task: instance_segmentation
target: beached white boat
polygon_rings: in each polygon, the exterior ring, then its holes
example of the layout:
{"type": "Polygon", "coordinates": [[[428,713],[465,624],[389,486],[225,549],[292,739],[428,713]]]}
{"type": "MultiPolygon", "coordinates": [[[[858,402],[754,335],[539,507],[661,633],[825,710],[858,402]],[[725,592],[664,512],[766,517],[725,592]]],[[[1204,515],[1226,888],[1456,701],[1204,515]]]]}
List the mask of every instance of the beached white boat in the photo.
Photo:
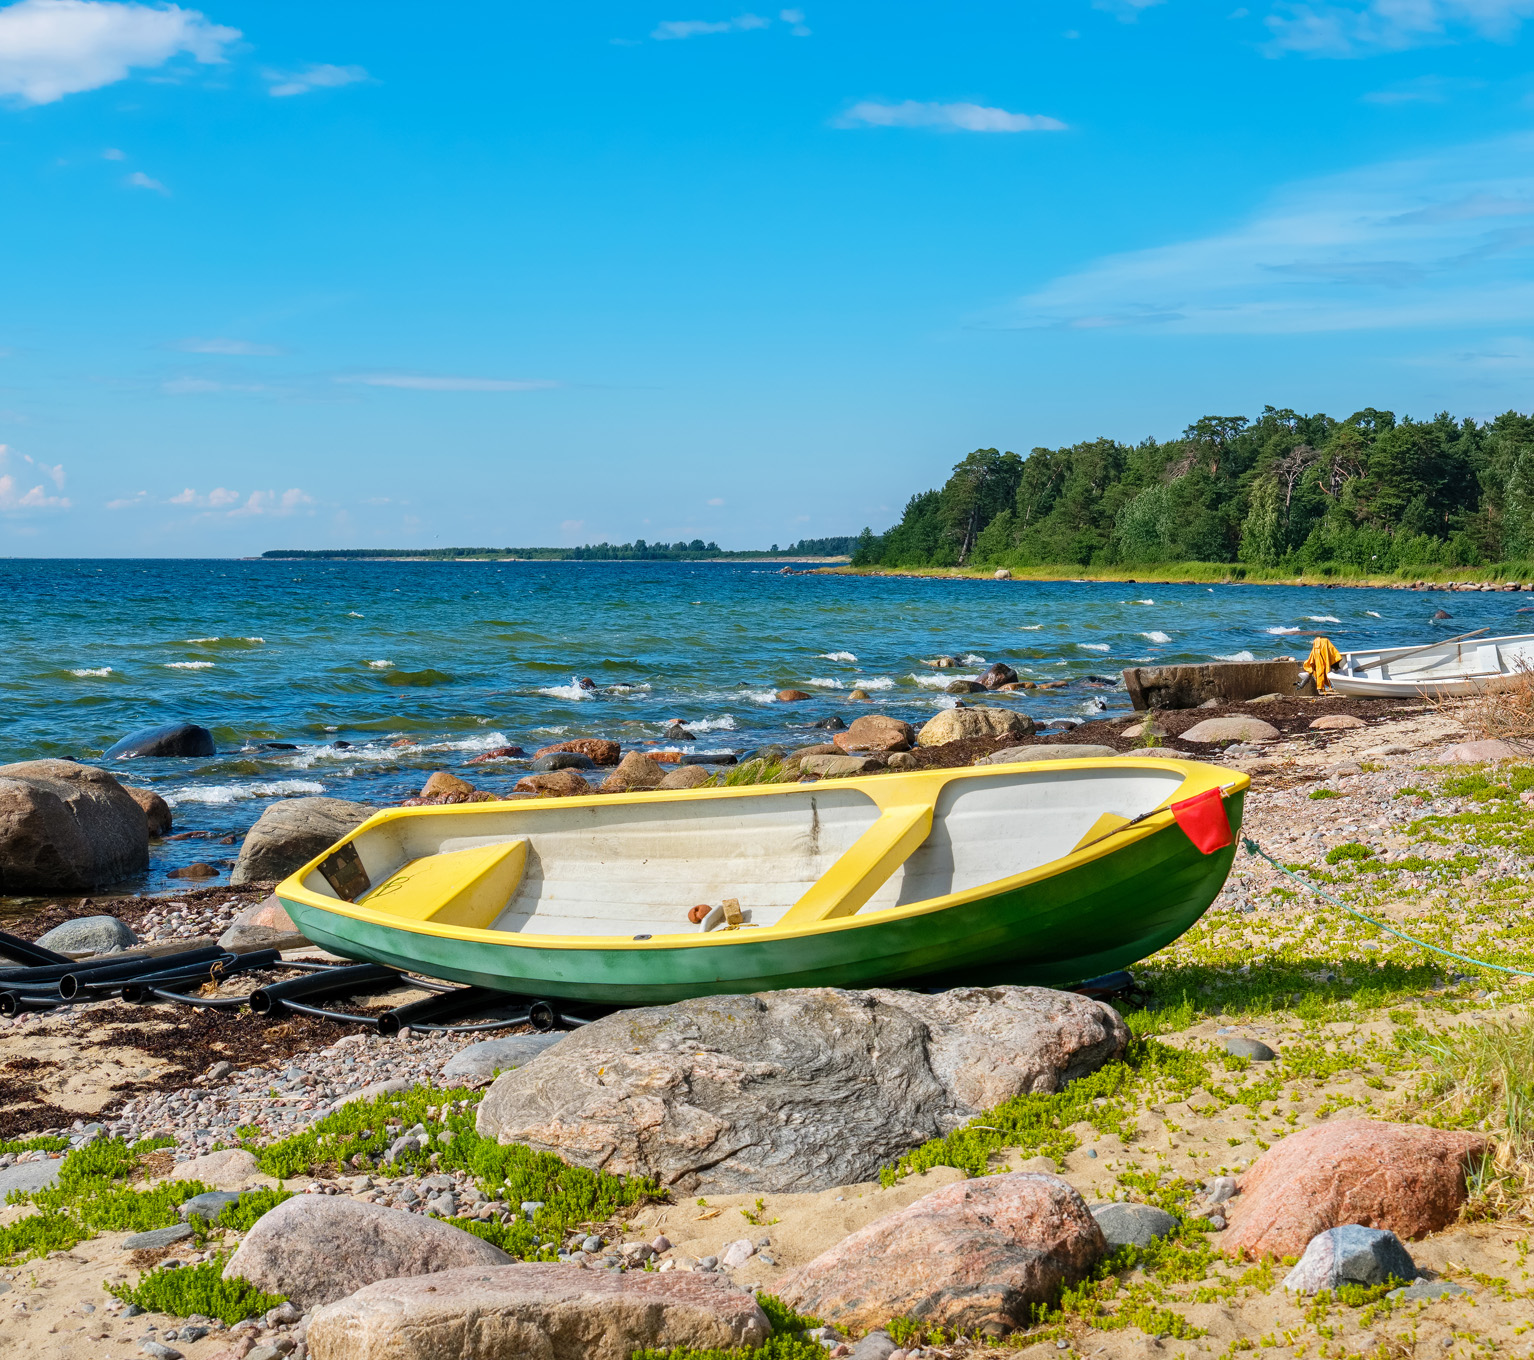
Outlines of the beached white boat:
{"type": "Polygon", "coordinates": [[[1534,672],[1534,634],[1488,638],[1472,634],[1424,645],[1344,653],[1329,675],[1330,686],[1340,695],[1363,697],[1443,697],[1471,695],[1511,684],[1534,672]]]}

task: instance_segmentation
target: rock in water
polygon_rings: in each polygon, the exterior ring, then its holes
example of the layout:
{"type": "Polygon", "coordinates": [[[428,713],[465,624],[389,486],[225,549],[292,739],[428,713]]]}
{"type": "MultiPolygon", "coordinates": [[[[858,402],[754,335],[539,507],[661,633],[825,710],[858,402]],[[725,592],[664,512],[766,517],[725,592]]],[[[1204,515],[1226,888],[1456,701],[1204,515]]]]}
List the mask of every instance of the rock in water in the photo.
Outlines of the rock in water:
{"type": "MultiPolygon", "coordinates": [[[[578,738],[541,747],[534,752],[535,759],[548,755],[563,752],[577,753],[586,756],[597,766],[617,766],[620,758],[620,744],[613,740],[590,738],[578,738]]],[[[673,740],[692,740],[691,735],[677,736],[668,731],[668,737],[673,740]]]]}
{"type": "Polygon", "coordinates": [[[370,806],[333,798],[315,797],[278,801],[267,808],[247,834],[230,879],[231,886],[283,879],[342,839],[378,810],[370,806]]]}
{"type": "Polygon", "coordinates": [[[124,789],[144,811],[150,837],[160,837],[172,830],[173,820],[170,807],[160,795],[151,789],[124,785],[124,789]]]}
{"type": "Polygon", "coordinates": [[[477,1129],[503,1143],[524,1143],[593,1169],[651,1175],[680,1193],[774,1193],[818,1190],[873,1178],[884,1163],[928,1139],[948,1132],[978,1110],[1022,1091],[1050,1090],[1122,1053],[1128,1032],[1112,1008],[1079,996],[1034,988],[968,988],[937,997],[913,993],[807,989],[699,999],[611,1014],[566,1036],[557,1050],[497,1079],[479,1108],[477,1129]]]}
{"type": "Polygon", "coordinates": [[[1081,1281],[1108,1249],[1102,1232],[1080,1195],[1061,1178],[1043,1174],[1013,1173],[980,1177],[943,1188],[863,1228],[780,1281],[776,1293],[792,1307],[843,1327],[868,1328],[894,1317],[910,1317],[930,1327],[1009,1330],[1027,1324],[1032,1306],[1052,1301],[1062,1286],[1081,1281]]]}
{"type": "Polygon", "coordinates": [[[138,938],[126,923],[111,915],[97,915],[67,921],[45,933],[36,942],[39,947],[70,955],[101,954],[113,949],[126,949],[138,944],[138,938]]]}
{"type": "Polygon", "coordinates": [[[839,733],[833,738],[834,745],[844,752],[893,752],[908,751],[915,742],[915,731],[909,723],[880,714],[871,714],[857,717],[845,732],[839,733]]]}
{"type": "Polygon", "coordinates": [[[1344,1224],[1312,1238],[1300,1260],[1283,1281],[1284,1288],[1298,1293],[1313,1294],[1348,1283],[1367,1285],[1383,1284],[1392,1278],[1408,1281],[1416,1279],[1417,1269],[1408,1252],[1393,1231],[1344,1224]]]}
{"type": "Polygon", "coordinates": [[[693,764],[683,766],[666,774],[657,787],[663,790],[672,790],[693,788],[708,784],[712,776],[701,765],[693,764]]]}
{"type": "Polygon", "coordinates": [[[238,953],[267,949],[283,950],[301,948],[310,943],[297,929],[278,897],[272,894],[261,901],[241,911],[218,941],[220,948],[238,953]]]}
{"type": "Polygon", "coordinates": [[[593,791],[585,779],[573,769],[561,769],[546,773],[537,773],[518,780],[514,786],[514,791],[520,793],[531,793],[540,797],[564,797],[585,795],[593,791]]]}
{"type": "Polygon", "coordinates": [[[125,759],[143,757],[166,757],[201,758],[215,756],[216,750],[212,735],[206,728],[193,724],[172,724],[151,729],[145,729],[130,733],[108,748],[103,754],[103,759],[125,759]]]}
{"type": "Polygon", "coordinates": [[[1276,727],[1258,718],[1246,716],[1227,716],[1207,719],[1190,728],[1181,735],[1184,740],[1196,743],[1211,743],[1230,740],[1257,742],[1277,739],[1281,734],[1276,727]]]}
{"type": "Polygon", "coordinates": [[[1465,1169],[1468,1160],[1486,1151],[1487,1139],[1481,1134],[1359,1119],[1333,1120],[1288,1136],[1264,1153],[1240,1179],[1240,1194],[1229,1202],[1231,1228],[1222,1245],[1237,1258],[1299,1256],[1316,1235],[1343,1224],[1357,1224],[1388,1229],[1409,1241],[1453,1223],[1466,1196],[1465,1169]]]}
{"type": "Polygon", "coordinates": [[[1034,735],[1035,725],[1030,717],[1005,709],[976,707],[972,708],[944,710],[927,722],[918,735],[918,744],[922,746],[936,746],[974,737],[1023,737],[1034,735]]]}
{"type": "Polygon", "coordinates": [[[590,756],[574,751],[555,751],[536,756],[531,764],[536,772],[545,773],[563,770],[593,770],[598,766],[590,756]]]}
{"type": "Polygon", "coordinates": [[[120,784],[105,770],[61,760],[41,760],[0,766],[0,895],[90,891],[118,881],[148,867],[148,831],[144,812],[120,784]]]}
{"type": "Polygon", "coordinates": [[[309,1324],[306,1340],[313,1360],[492,1360],[537,1356],[539,1360],[625,1360],[637,1350],[683,1348],[710,1351],[764,1345],[771,1326],[752,1294],[725,1284],[717,1277],[687,1272],[608,1272],[555,1263],[520,1263],[489,1269],[456,1269],[412,1279],[387,1279],[319,1311],[309,1324]]]}
{"type": "Polygon", "coordinates": [[[809,693],[796,689],[782,689],[777,692],[777,700],[781,702],[797,702],[807,700],[812,697],[809,693]]]}
{"type": "Polygon", "coordinates": [[[873,772],[883,768],[882,762],[874,757],[859,755],[822,754],[802,757],[799,768],[803,774],[816,776],[823,779],[833,779],[851,777],[873,772]]]}
{"type": "Polygon", "coordinates": [[[978,683],[987,690],[998,690],[1004,685],[1017,684],[1019,679],[1016,671],[1004,663],[997,662],[991,665],[977,677],[978,683]]]}
{"type": "Polygon", "coordinates": [[[630,750],[621,760],[614,771],[603,782],[600,788],[604,793],[635,791],[656,788],[667,773],[657,762],[644,753],[630,750]]]}
{"type": "Polygon", "coordinates": [[[424,799],[452,796],[468,797],[478,791],[471,783],[446,771],[434,771],[426,780],[418,796],[424,799]]]}
{"type": "Polygon", "coordinates": [[[944,692],[957,695],[964,695],[984,692],[985,687],[977,682],[963,679],[955,679],[947,684],[944,692]]]}
{"type": "Polygon", "coordinates": [[[1173,1230],[1177,1225],[1177,1220],[1172,1214],[1149,1205],[1133,1203],[1107,1203],[1092,1207],[1091,1212],[1102,1230],[1109,1249],[1115,1250],[1128,1245],[1147,1247],[1173,1230]]]}
{"type": "Polygon", "coordinates": [[[223,1270],[224,1279],[243,1277],[267,1292],[284,1294],[304,1311],[344,1297],[371,1283],[469,1267],[486,1268],[508,1264],[512,1259],[499,1249],[465,1231],[427,1217],[336,1196],[296,1195],[260,1217],[223,1270]]]}

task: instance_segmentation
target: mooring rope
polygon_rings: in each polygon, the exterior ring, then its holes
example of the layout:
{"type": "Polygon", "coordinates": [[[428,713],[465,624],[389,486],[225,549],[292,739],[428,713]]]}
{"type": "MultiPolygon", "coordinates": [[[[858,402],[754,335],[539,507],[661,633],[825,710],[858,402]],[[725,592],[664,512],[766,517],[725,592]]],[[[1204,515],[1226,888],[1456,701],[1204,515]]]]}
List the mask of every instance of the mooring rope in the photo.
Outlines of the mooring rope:
{"type": "Polygon", "coordinates": [[[1469,957],[1421,940],[1397,930],[1358,911],[1292,871],[1271,856],[1249,837],[1242,836],[1243,845],[1249,855],[1259,856],[1306,889],[1358,919],[1416,947],[1434,952],[1470,965],[1513,975],[1534,978],[1534,972],[1509,967],[1469,957]]]}

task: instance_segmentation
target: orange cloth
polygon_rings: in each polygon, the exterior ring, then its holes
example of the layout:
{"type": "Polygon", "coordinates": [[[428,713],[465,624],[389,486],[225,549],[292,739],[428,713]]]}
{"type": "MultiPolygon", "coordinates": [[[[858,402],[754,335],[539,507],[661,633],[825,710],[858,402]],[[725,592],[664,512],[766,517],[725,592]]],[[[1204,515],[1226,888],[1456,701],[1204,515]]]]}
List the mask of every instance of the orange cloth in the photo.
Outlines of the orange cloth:
{"type": "Polygon", "coordinates": [[[1323,636],[1316,636],[1308,658],[1303,664],[1302,669],[1313,676],[1318,693],[1327,692],[1330,688],[1328,675],[1341,661],[1341,655],[1329,639],[1323,636]]]}

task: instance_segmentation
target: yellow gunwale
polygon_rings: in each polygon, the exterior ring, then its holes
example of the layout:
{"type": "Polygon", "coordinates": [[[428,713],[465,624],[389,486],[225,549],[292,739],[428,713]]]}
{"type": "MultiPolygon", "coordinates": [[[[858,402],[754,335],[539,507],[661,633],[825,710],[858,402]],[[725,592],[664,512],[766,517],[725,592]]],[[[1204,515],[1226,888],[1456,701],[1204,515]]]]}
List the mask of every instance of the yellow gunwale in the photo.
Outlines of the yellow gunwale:
{"type": "MultiPolygon", "coordinates": [[[[550,950],[637,951],[684,948],[721,948],[821,935],[923,916],[1011,891],[1073,870],[1162,831],[1174,822],[1168,805],[1220,786],[1227,795],[1246,790],[1251,777],[1240,771],[1180,759],[1101,757],[1091,759],[1030,762],[830,780],[833,787],[851,786],[866,794],[880,811],[926,802],[935,808],[938,792],[949,782],[1010,772],[1041,775],[1064,769],[1115,767],[1128,763],[1137,768],[1166,768],[1182,774],[1183,781],[1142,823],[1030,870],[965,890],[897,907],[883,908],[871,916],[847,915],[791,926],[777,925],[706,933],[656,934],[638,941],[629,936],[531,935],[413,920],[315,893],[301,883],[332,850],[327,849],[278,885],[278,896],[318,910],[409,933],[509,947],[550,950]]],[[[674,801],[773,796],[805,788],[800,785],[757,785],[526,800],[513,806],[535,813],[544,810],[674,801]]],[[[393,819],[438,816],[468,817],[505,813],[505,802],[390,809],[374,815],[344,839],[348,841],[393,819]]]]}

